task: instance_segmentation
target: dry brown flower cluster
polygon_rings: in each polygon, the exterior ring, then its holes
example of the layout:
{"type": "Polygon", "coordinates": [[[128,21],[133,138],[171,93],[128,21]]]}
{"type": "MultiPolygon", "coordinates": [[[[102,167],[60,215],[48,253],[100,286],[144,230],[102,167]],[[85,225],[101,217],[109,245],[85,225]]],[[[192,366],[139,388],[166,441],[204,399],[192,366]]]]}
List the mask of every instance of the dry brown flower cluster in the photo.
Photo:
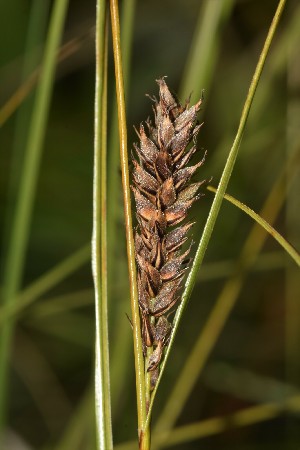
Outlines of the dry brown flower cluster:
{"type": "Polygon", "coordinates": [[[183,107],[170,91],[164,78],[157,80],[159,87],[159,101],[153,97],[155,121],[154,126],[148,118],[146,122],[147,134],[142,123],[138,133],[140,144],[134,146],[139,162],[133,158],[134,169],[132,189],[135,197],[138,225],[138,230],[135,235],[136,258],[138,270],[138,285],[139,303],[142,327],[142,336],[145,355],[147,347],[155,347],[149,359],[147,370],[151,372],[153,388],[155,384],[164,348],[167,344],[171,329],[167,316],[179,299],[178,293],[189,261],[190,246],[184,253],[181,249],[188,238],[187,234],[194,223],[182,224],[190,207],[199,197],[198,190],[203,181],[191,183],[191,178],[203,163],[204,159],[192,166],[187,165],[196,151],[196,137],[201,126],[197,122],[197,116],[202,100],[190,108],[188,101],[183,107]]]}

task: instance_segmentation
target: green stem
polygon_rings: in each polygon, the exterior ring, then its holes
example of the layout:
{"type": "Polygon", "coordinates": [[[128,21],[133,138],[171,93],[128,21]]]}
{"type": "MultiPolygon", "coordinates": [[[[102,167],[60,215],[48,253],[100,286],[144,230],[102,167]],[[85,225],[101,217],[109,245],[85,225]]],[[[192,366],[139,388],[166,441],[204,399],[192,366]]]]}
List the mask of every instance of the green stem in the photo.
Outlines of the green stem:
{"type": "MultiPolygon", "coordinates": [[[[108,171],[111,176],[108,180],[108,189],[110,200],[111,198],[110,205],[111,214],[114,225],[113,229],[115,229],[116,216],[118,217],[118,200],[119,187],[114,176],[112,176],[119,165],[118,138],[118,112],[116,103],[114,102],[112,117],[111,132],[110,131],[109,142],[108,171]]],[[[122,12],[121,21],[121,46],[123,70],[124,86],[125,97],[128,92],[130,68],[131,53],[132,47],[133,23],[135,10],[136,0],[127,0],[122,12]]],[[[115,242],[114,238],[112,241],[115,242]]]]}
{"type": "MultiPolygon", "coordinates": [[[[169,447],[187,443],[192,441],[219,434],[231,429],[247,426],[274,419],[287,412],[294,414],[300,413],[300,395],[296,395],[285,398],[280,402],[271,402],[253,406],[226,416],[216,417],[202,421],[196,422],[173,429],[171,436],[166,432],[158,432],[153,439],[153,446],[161,448],[169,447]]],[[[135,442],[128,442],[116,446],[115,450],[131,450],[135,442]]]]}
{"type": "Polygon", "coordinates": [[[94,157],[93,204],[93,227],[92,250],[92,262],[95,293],[96,334],[95,355],[96,359],[95,366],[95,397],[97,444],[99,450],[111,450],[113,446],[111,420],[110,385],[109,366],[107,293],[107,229],[106,200],[107,196],[106,187],[107,129],[107,14],[106,1],[97,0],[96,29],[96,75],[95,98],[95,124],[94,157]]]}
{"type": "MultiPolygon", "coordinates": [[[[162,430],[166,433],[167,430],[171,430],[191,392],[218,339],[231,312],[237,301],[249,270],[253,265],[262,249],[268,235],[256,222],[252,227],[243,246],[239,257],[235,264],[235,269],[224,285],[205,323],[204,327],[200,331],[195,343],[178,375],[175,385],[156,423],[155,430],[162,430]]],[[[270,223],[274,222],[284,202],[286,191],[286,171],[292,161],[298,160],[298,152],[296,152],[289,162],[287,166],[282,169],[261,210],[260,214],[268,219],[270,223]]],[[[291,176],[287,187],[290,188],[292,181],[292,176],[291,176]]],[[[294,163],[291,167],[297,167],[294,163]]]]}
{"type": "MultiPolygon", "coordinates": [[[[48,115],[53,84],[57,50],[61,37],[68,4],[68,0],[56,0],[53,7],[47,39],[40,82],[37,90],[26,148],[22,177],[21,177],[17,203],[14,215],[11,234],[5,267],[3,285],[3,305],[11,305],[15,301],[17,293],[21,284],[32,213],[40,162],[48,115]]],[[[7,388],[7,379],[10,349],[14,326],[14,322],[10,320],[3,325],[0,336],[0,433],[4,425],[5,407],[7,388]]]]}
{"type": "MultiPolygon", "coordinates": [[[[121,179],[115,175],[120,171],[119,133],[118,132],[118,113],[116,99],[114,99],[112,110],[112,116],[108,144],[108,220],[109,224],[108,235],[108,271],[109,295],[119,296],[120,301],[116,303],[112,316],[116,318],[113,326],[111,338],[112,345],[111,360],[112,410],[117,407],[127,382],[127,373],[129,369],[128,362],[130,358],[132,350],[132,345],[131,330],[127,321],[124,320],[124,312],[128,307],[128,297],[122,298],[124,290],[129,290],[127,278],[126,259],[119,257],[120,252],[124,253],[123,242],[120,246],[120,239],[114,239],[118,232],[119,223],[124,223],[124,212],[120,207],[122,200],[122,186],[121,179]],[[113,281],[116,273],[120,274],[120,282],[117,287],[113,281]],[[120,373],[124,374],[120,380],[120,373]]],[[[128,98],[128,92],[130,73],[130,64],[132,47],[133,27],[135,12],[136,0],[127,0],[123,5],[120,18],[121,46],[125,98],[128,98]]],[[[124,244],[125,242],[125,231],[124,233],[124,244]]]]}
{"type": "MultiPolygon", "coordinates": [[[[263,218],[249,207],[230,195],[225,193],[224,198],[231,203],[236,206],[247,214],[266,230],[270,235],[274,237],[277,241],[286,251],[296,263],[296,264],[300,265],[300,255],[294,247],[263,218]]],[[[211,186],[208,186],[207,189],[212,192],[216,192],[215,188],[211,186]]]]}
{"type": "Polygon", "coordinates": [[[271,43],[285,5],[286,0],[280,0],[272,22],[250,85],[248,93],[241,116],[239,127],[224,168],[216,194],[210,210],[209,214],[194,260],[193,264],[186,283],[181,302],[177,310],[173,323],[173,328],[170,342],[167,348],[164,360],[161,367],[160,375],[152,395],[147,421],[150,419],[151,412],[158,387],[168,359],[178,328],[183,312],[191,295],[193,289],[197,278],[197,274],[202,262],[216,222],[227,186],[235,163],[249,113],[255,93],[271,43]]]}
{"type": "Polygon", "coordinates": [[[131,211],[130,184],[128,162],[126,117],[123,76],[120,40],[120,30],[118,4],[118,0],[110,0],[113,46],[115,66],[116,90],[118,109],[118,118],[120,142],[120,155],[122,175],[125,220],[129,274],[132,317],[133,334],[135,365],[137,400],[138,426],[138,432],[141,448],[147,449],[143,447],[144,435],[143,431],[146,419],[145,382],[144,371],[144,361],[142,349],[142,345],[138,298],[136,278],[135,253],[131,211]]]}
{"type": "MultiPolygon", "coordinates": [[[[146,405],[147,411],[148,411],[151,399],[151,373],[147,371],[149,360],[153,352],[153,346],[151,347],[147,347],[147,356],[145,362],[145,387],[146,405]]],[[[150,420],[148,420],[147,424],[143,431],[144,433],[144,447],[140,448],[146,449],[150,448],[151,442],[151,417],[150,420]]]]}

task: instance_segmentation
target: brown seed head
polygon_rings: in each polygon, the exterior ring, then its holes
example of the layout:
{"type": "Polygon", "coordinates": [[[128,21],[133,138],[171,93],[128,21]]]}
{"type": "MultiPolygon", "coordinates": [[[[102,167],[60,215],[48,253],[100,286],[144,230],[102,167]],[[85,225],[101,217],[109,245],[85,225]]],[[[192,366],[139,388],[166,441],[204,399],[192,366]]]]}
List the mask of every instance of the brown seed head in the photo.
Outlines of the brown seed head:
{"type": "Polygon", "coordinates": [[[154,106],[154,126],[149,118],[146,122],[147,129],[141,123],[138,135],[140,143],[134,147],[139,162],[133,158],[133,191],[135,199],[138,224],[135,240],[136,256],[138,271],[138,287],[144,348],[154,345],[155,349],[149,361],[148,371],[155,373],[152,378],[156,378],[157,372],[170,329],[170,325],[166,316],[180,298],[178,294],[187,264],[190,248],[183,252],[182,247],[188,238],[187,234],[193,223],[182,224],[191,206],[199,197],[198,191],[203,182],[190,183],[191,178],[203,163],[204,159],[194,165],[188,166],[190,160],[197,150],[196,138],[201,126],[197,122],[197,114],[200,109],[202,98],[193,106],[180,104],[175,96],[170,91],[163,77],[157,81],[159,88],[159,100],[153,98],[154,106]]]}

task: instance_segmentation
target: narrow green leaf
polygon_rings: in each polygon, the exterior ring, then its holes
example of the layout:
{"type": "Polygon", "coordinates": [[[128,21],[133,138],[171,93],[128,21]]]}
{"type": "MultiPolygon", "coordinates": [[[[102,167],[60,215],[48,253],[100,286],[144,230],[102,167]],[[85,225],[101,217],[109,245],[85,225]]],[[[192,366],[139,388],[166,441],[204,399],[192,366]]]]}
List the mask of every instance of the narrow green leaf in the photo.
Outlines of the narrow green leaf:
{"type": "MultiPolygon", "coordinates": [[[[124,310],[128,309],[129,296],[122,296],[122,294],[127,287],[127,274],[126,259],[122,258],[117,258],[121,251],[123,255],[123,247],[115,237],[118,233],[119,224],[124,222],[124,212],[120,206],[122,199],[122,185],[121,180],[114,175],[120,171],[119,133],[118,132],[118,113],[116,99],[114,98],[108,144],[108,261],[108,295],[114,298],[120,298],[120,302],[114,302],[114,309],[112,313],[116,319],[111,335],[111,375],[112,397],[112,410],[114,415],[114,408],[117,407],[123,392],[127,383],[127,374],[130,369],[130,361],[132,350],[132,344],[131,329],[128,321],[124,319],[124,310]],[[120,276],[119,282],[117,286],[114,282],[115,275],[117,272],[120,276]]],[[[136,0],[127,0],[122,6],[120,19],[121,47],[125,98],[128,98],[130,81],[130,66],[135,13],[136,7],[136,0]]]]}
{"type": "MultiPolygon", "coordinates": [[[[217,341],[232,310],[238,299],[244,284],[248,272],[253,266],[264,245],[267,235],[261,227],[256,223],[254,223],[246,239],[231,275],[226,281],[214,304],[212,309],[203,327],[199,332],[194,344],[181,370],[178,374],[175,385],[156,423],[155,430],[170,430],[176,421],[186,402],[217,341]]],[[[286,173],[287,167],[298,167],[294,164],[298,157],[297,151],[279,173],[273,186],[261,210],[260,214],[268,219],[270,223],[274,222],[280,211],[284,202],[287,190],[291,186],[293,178],[296,173],[296,169],[290,175],[289,182],[286,186],[286,173]]]]}
{"type": "MultiPolygon", "coordinates": [[[[294,247],[278,232],[265,220],[258,214],[246,205],[241,202],[235,198],[228,194],[224,194],[224,198],[231,203],[236,206],[247,214],[252,218],[268,232],[286,251],[296,263],[296,264],[300,265],[300,255],[294,247]]],[[[212,186],[208,186],[207,189],[212,192],[216,193],[216,189],[212,186]]]]}
{"type": "MultiPolygon", "coordinates": [[[[216,417],[182,426],[172,430],[171,436],[166,432],[162,431],[156,434],[153,439],[153,448],[166,448],[211,436],[223,433],[227,430],[255,424],[274,419],[287,412],[296,413],[300,413],[300,395],[292,395],[280,402],[272,402],[250,407],[226,416],[216,417]]],[[[134,440],[116,445],[115,450],[131,450],[135,444],[134,440]]]]}
{"type": "Polygon", "coordinates": [[[92,263],[95,292],[95,326],[96,330],[95,341],[95,398],[97,443],[99,450],[111,450],[113,447],[111,419],[110,385],[109,366],[107,292],[107,228],[106,201],[107,197],[106,186],[107,128],[107,9],[105,0],[97,0],[96,27],[96,75],[95,98],[94,172],[93,189],[93,226],[92,249],[92,263]]]}
{"type": "Polygon", "coordinates": [[[145,428],[146,412],[145,389],[144,363],[143,358],[141,332],[139,310],[136,277],[135,254],[132,220],[130,190],[130,183],[128,163],[127,136],[124,87],[121,50],[120,39],[120,32],[118,2],[117,0],[110,0],[112,31],[113,48],[115,65],[116,91],[118,108],[118,118],[120,142],[120,155],[122,175],[124,203],[125,225],[126,229],[127,249],[130,287],[133,333],[137,398],[138,428],[139,440],[146,442],[143,437],[145,428]]]}
{"type": "Polygon", "coordinates": [[[153,392],[147,418],[147,422],[150,420],[152,407],[161,378],[166,366],[167,361],[176,335],[181,318],[184,310],[190,297],[196,281],[198,271],[202,262],[216,222],[227,186],[233,170],[251,106],[270,46],[284,8],[286,0],[280,0],[272,22],[256,67],[249,89],[242,113],[238,130],[224,168],[217,191],[212,205],[209,214],[193,263],[190,273],[186,282],[181,302],[177,310],[173,323],[173,328],[169,345],[168,345],[157,383],[153,392]]]}

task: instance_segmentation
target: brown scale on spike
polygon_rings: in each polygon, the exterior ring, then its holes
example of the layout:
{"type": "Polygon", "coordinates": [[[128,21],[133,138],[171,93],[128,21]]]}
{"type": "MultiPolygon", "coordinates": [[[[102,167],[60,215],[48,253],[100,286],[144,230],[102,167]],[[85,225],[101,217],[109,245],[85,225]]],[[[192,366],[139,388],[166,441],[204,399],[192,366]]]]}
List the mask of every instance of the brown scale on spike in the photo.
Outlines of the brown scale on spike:
{"type": "Polygon", "coordinates": [[[145,128],[141,123],[138,135],[141,144],[133,146],[138,160],[133,159],[133,191],[135,199],[138,224],[138,230],[135,237],[136,258],[138,271],[138,286],[144,355],[147,348],[154,346],[154,350],[148,362],[147,371],[151,373],[152,388],[154,388],[159,371],[159,367],[165,346],[167,345],[171,329],[167,316],[180,298],[179,292],[189,260],[190,247],[183,252],[182,247],[188,238],[187,234],[194,223],[182,223],[187,216],[188,210],[199,197],[198,190],[203,182],[190,183],[190,179],[204,162],[204,158],[194,165],[186,166],[197,150],[196,138],[201,126],[197,122],[197,117],[201,104],[201,99],[193,106],[181,105],[168,88],[164,78],[157,80],[159,87],[159,101],[153,98],[155,123],[147,119],[145,128]]]}

